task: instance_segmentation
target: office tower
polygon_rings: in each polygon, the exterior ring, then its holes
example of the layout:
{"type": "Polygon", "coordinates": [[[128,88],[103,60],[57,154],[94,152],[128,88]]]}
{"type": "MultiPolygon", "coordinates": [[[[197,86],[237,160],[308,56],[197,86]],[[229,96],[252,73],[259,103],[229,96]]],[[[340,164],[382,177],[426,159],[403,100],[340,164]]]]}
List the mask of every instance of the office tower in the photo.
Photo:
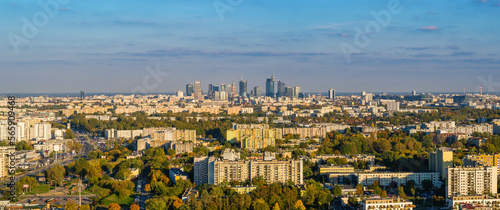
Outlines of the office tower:
{"type": "Polygon", "coordinates": [[[274,77],[270,77],[272,78],[267,79],[266,84],[266,96],[271,97],[275,97],[274,92],[274,77]]]}
{"type": "Polygon", "coordinates": [[[85,97],[85,93],[86,92],[82,91],[80,93],[80,98],[82,101],[85,97]]]}
{"type": "Polygon", "coordinates": [[[418,95],[416,93],[416,91],[412,91],[412,95],[414,96],[418,95]]]}
{"type": "Polygon", "coordinates": [[[279,79],[278,81],[278,87],[276,97],[281,97],[285,95],[286,84],[282,82],[279,79]]]}
{"type": "Polygon", "coordinates": [[[192,84],[187,84],[186,87],[186,96],[193,96],[194,90],[194,85],[192,84]]]}
{"type": "Polygon", "coordinates": [[[328,90],[329,98],[329,99],[334,100],[335,100],[335,90],[334,89],[330,89],[328,90]]]}
{"type": "Polygon", "coordinates": [[[239,95],[244,98],[248,97],[247,94],[247,81],[245,80],[241,80],[239,83],[239,95]]]}
{"type": "Polygon", "coordinates": [[[472,195],[497,194],[497,186],[498,166],[491,166],[487,167],[463,167],[447,168],[446,189],[446,197],[449,198],[453,196],[468,195],[472,195]]]}
{"type": "Polygon", "coordinates": [[[387,111],[390,112],[398,112],[400,109],[400,103],[398,102],[388,102],[387,105],[387,111]]]}
{"type": "Polygon", "coordinates": [[[212,86],[212,90],[213,92],[217,91],[221,91],[219,89],[219,86],[214,86],[216,85],[212,86]]]}
{"type": "Polygon", "coordinates": [[[220,92],[228,92],[229,91],[228,88],[229,85],[227,84],[221,84],[220,88],[220,92]]]}
{"type": "Polygon", "coordinates": [[[293,88],[291,87],[286,87],[285,90],[285,96],[289,98],[293,98],[294,94],[293,88]]]}
{"type": "Polygon", "coordinates": [[[184,95],[183,91],[179,90],[176,92],[177,97],[180,98],[184,97],[184,95]]]}
{"type": "Polygon", "coordinates": [[[232,98],[236,96],[237,92],[236,91],[236,87],[234,82],[233,80],[231,88],[231,92],[230,97],[232,98]]]}
{"type": "Polygon", "coordinates": [[[255,86],[254,89],[253,94],[254,92],[254,96],[258,98],[259,97],[261,97],[261,86],[255,86]]]}
{"type": "Polygon", "coordinates": [[[214,98],[213,97],[213,85],[211,84],[208,85],[208,90],[207,97],[210,99],[214,98]]]}
{"type": "Polygon", "coordinates": [[[201,86],[201,82],[202,81],[199,80],[195,81],[194,88],[194,99],[197,100],[203,100],[204,98],[203,99],[203,94],[201,86]]]}
{"type": "Polygon", "coordinates": [[[294,91],[294,96],[295,98],[299,98],[299,95],[301,90],[300,86],[295,86],[294,89],[293,93],[294,91]]]}
{"type": "Polygon", "coordinates": [[[453,167],[453,151],[449,148],[439,148],[432,152],[429,152],[429,171],[438,172],[439,172],[442,179],[446,178],[446,168],[451,167],[453,167]]]}
{"type": "Polygon", "coordinates": [[[9,162],[9,158],[10,154],[15,152],[15,146],[0,146],[0,178],[2,178],[8,176],[9,162]]]}

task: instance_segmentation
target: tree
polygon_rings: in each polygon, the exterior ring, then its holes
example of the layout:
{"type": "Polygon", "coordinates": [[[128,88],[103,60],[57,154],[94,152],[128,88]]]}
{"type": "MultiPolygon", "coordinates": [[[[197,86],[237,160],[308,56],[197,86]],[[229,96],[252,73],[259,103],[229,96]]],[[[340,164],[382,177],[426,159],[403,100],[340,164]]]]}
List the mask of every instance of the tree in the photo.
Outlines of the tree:
{"type": "Polygon", "coordinates": [[[349,205],[353,207],[357,207],[359,205],[358,200],[357,198],[353,197],[349,197],[348,202],[349,205]]]}
{"type": "Polygon", "coordinates": [[[387,193],[384,189],[384,191],[382,191],[382,195],[381,196],[382,198],[386,198],[387,197],[387,193]]]}
{"type": "Polygon", "coordinates": [[[398,195],[403,198],[406,198],[406,194],[405,194],[403,185],[400,185],[398,188],[398,195]]]}
{"type": "Polygon", "coordinates": [[[335,185],[333,189],[333,195],[337,197],[341,196],[342,194],[342,189],[339,185],[335,185]]]}
{"type": "Polygon", "coordinates": [[[130,206],[130,210],[140,210],[140,206],[136,204],[133,204],[130,206]]]}
{"type": "Polygon", "coordinates": [[[108,210],[121,210],[121,208],[119,204],[115,203],[112,203],[108,205],[108,210]]]}
{"type": "Polygon", "coordinates": [[[306,208],[301,200],[300,199],[296,201],[294,205],[295,208],[301,210],[306,210],[306,208]]]}
{"type": "Polygon", "coordinates": [[[88,205],[83,205],[78,209],[81,210],[91,210],[90,206],[88,205]]]}
{"type": "Polygon", "coordinates": [[[76,201],[70,200],[66,203],[65,208],[67,210],[78,210],[78,207],[76,203],[74,202],[76,201]]]}
{"type": "Polygon", "coordinates": [[[425,191],[429,191],[432,190],[433,186],[433,184],[431,180],[427,179],[426,179],[422,181],[422,184],[425,191]]]}
{"type": "Polygon", "coordinates": [[[280,208],[277,202],[276,202],[272,209],[273,210],[280,210],[280,208]]]}
{"type": "Polygon", "coordinates": [[[48,181],[52,181],[53,180],[58,184],[60,185],[62,182],[64,178],[66,171],[64,167],[60,165],[54,165],[53,167],[47,170],[46,171],[46,178],[48,181]]]}
{"type": "Polygon", "coordinates": [[[150,192],[151,190],[151,186],[149,183],[145,185],[144,189],[146,192],[150,192]]]}
{"type": "Polygon", "coordinates": [[[71,129],[66,129],[66,131],[64,137],[66,139],[71,139],[75,138],[75,134],[73,133],[71,129]]]}
{"type": "Polygon", "coordinates": [[[363,186],[360,184],[358,184],[356,188],[356,195],[363,195],[364,193],[363,186]]]}
{"type": "Polygon", "coordinates": [[[179,209],[182,205],[183,207],[183,204],[182,199],[178,199],[174,201],[173,206],[177,209],[179,209]]]}

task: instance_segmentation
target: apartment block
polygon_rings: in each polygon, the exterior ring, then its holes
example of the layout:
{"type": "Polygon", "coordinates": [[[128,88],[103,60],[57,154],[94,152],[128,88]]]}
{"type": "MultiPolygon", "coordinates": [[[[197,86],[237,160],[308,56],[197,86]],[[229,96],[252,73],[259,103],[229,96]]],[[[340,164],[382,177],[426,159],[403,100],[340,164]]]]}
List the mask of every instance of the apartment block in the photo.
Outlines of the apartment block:
{"type": "Polygon", "coordinates": [[[10,154],[15,152],[15,147],[13,146],[1,146],[0,149],[0,178],[2,178],[8,176],[9,162],[9,156],[10,154]]]}
{"type": "Polygon", "coordinates": [[[411,201],[407,201],[399,198],[373,198],[369,199],[365,199],[360,203],[361,209],[366,210],[376,209],[379,210],[411,210],[416,207],[411,201]]]}
{"type": "Polygon", "coordinates": [[[429,152],[429,171],[435,172],[439,172],[441,178],[444,179],[446,178],[446,169],[449,167],[453,167],[453,150],[449,148],[439,148],[432,152],[429,152]]]}
{"type": "Polygon", "coordinates": [[[466,195],[474,195],[493,194],[497,194],[497,186],[498,166],[489,166],[487,167],[456,167],[447,169],[446,192],[447,197],[466,195]]]}
{"type": "Polygon", "coordinates": [[[368,186],[372,185],[374,181],[379,181],[380,185],[384,186],[388,186],[391,182],[395,182],[399,185],[403,185],[407,183],[407,181],[413,180],[416,185],[422,185],[423,180],[430,180],[434,186],[441,186],[440,177],[439,172],[426,172],[422,173],[412,172],[373,172],[371,173],[358,173],[357,175],[358,179],[358,183],[364,186],[368,186]]]}

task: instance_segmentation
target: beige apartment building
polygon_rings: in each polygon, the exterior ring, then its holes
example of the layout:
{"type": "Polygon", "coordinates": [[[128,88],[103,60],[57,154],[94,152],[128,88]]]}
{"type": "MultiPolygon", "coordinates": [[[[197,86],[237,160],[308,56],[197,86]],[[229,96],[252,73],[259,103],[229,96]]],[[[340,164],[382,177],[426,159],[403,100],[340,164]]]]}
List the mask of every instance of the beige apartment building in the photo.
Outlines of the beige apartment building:
{"type": "Polygon", "coordinates": [[[446,194],[447,197],[459,196],[464,195],[474,195],[493,194],[497,194],[497,184],[498,166],[491,166],[487,167],[456,167],[447,169],[446,194]]]}
{"type": "Polygon", "coordinates": [[[453,167],[453,150],[449,148],[438,148],[433,152],[429,152],[429,171],[438,172],[443,180],[446,178],[446,169],[449,167],[453,167]]]}
{"type": "Polygon", "coordinates": [[[9,154],[15,152],[15,147],[13,146],[1,146],[0,149],[0,159],[1,157],[0,166],[1,170],[0,171],[0,178],[2,178],[8,176],[9,162],[9,154]]]}

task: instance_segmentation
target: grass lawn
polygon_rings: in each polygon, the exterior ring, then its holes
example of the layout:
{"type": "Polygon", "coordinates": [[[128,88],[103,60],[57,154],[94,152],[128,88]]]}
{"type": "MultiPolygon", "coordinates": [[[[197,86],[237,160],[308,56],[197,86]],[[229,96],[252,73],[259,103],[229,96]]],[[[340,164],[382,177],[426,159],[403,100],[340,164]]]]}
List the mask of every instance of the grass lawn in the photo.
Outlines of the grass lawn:
{"type": "Polygon", "coordinates": [[[111,203],[117,203],[120,205],[124,205],[128,206],[132,204],[134,200],[134,198],[132,197],[128,197],[124,199],[120,200],[116,194],[112,194],[107,197],[102,199],[100,202],[101,205],[106,205],[106,206],[110,204],[111,203]]]}
{"type": "MultiPolygon", "coordinates": [[[[41,194],[49,192],[49,185],[45,184],[40,184],[35,188],[30,191],[32,192],[27,192],[26,194],[28,195],[41,194]]],[[[54,187],[52,186],[50,186],[50,190],[54,189],[54,187]]]]}

